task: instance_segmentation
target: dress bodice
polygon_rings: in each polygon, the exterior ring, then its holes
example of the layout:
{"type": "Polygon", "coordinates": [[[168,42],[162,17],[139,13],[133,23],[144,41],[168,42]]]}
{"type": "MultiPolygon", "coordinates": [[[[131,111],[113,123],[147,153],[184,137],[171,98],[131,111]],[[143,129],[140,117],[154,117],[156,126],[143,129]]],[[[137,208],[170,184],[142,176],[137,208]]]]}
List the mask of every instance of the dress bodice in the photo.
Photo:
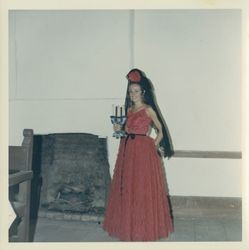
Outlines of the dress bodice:
{"type": "Polygon", "coordinates": [[[144,108],[136,112],[134,112],[128,111],[127,116],[126,128],[126,132],[130,133],[139,134],[146,134],[149,130],[150,125],[152,121],[150,117],[148,116],[146,112],[146,108],[144,108]]]}

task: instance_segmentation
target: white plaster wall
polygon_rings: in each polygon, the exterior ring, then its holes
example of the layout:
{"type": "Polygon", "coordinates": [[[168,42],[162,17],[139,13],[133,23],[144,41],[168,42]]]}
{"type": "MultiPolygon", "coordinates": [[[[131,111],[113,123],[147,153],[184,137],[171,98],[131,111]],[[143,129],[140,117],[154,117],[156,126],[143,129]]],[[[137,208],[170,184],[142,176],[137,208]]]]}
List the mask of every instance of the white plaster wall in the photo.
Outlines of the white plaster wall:
{"type": "MultiPolygon", "coordinates": [[[[19,145],[22,140],[22,129],[33,128],[36,134],[43,134],[59,132],[86,132],[108,137],[110,169],[112,174],[117,153],[118,141],[112,137],[112,129],[109,119],[112,104],[122,104],[127,84],[125,76],[129,69],[134,66],[143,69],[154,84],[159,105],[171,132],[175,149],[214,150],[227,150],[240,151],[240,67],[240,11],[135,11],[133,20],[133,11],[123,10],[97,11],[13,11],[10,16],[10,130],[10,145],[19,145]]],[[[241,196],[241,160],[181,159],[164,160],[171,195],[230,196],[241,196]]]]}
{"type": "Polygon", "coordinates": [[[145,71],[154,84],[159,104],[165,114],[174,138],[174,145],[179,149],[222,150],[241,150],[240,128],[241,112],[241,58],[240,11],[218,11],[202,10],[196,11],[187,10],[183,11],[160,11],[136,11],[135,18],[135,33],[140,34],[135,37],[135,64],[145,71]]]}
{"type": "Polygon", "coordinates": [[[124,80],[124,73],[130,68],[130,32],[129,11],[120,10],[118,11],[110,11],[86,10],[84,11],[16,11],[14,17],[15,21],[13,38],[15,42],[16,79],[12,84],[14,88],[10,93],[10,98],[21,99],[50,99],[105,98],[123,97],[125,86],[121,87],[124,80]]]}

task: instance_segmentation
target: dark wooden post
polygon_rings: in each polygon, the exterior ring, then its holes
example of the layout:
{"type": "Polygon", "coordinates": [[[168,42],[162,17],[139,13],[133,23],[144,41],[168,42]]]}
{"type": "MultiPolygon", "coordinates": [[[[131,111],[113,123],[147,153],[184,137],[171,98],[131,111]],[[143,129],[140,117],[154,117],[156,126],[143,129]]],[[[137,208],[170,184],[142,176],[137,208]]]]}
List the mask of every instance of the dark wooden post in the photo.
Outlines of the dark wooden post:
{"type": "Polygon", "coordinates": [[[17,214],[17,217],[21,219],[20,223],[17,227],[17,234],[9,237],[10,242],[11,241],[25,242],[29,241],[30,215],[30,206],[31,184],[31,180],[33,175],[32,168],[33,139],[33,129],[24,129],[23,134],[24,138],[21,146],[9,146],[9,167],[10,171],[9,178],[9,186],[19,185],[19,191],[16,197],[18,198],[14,201],[12,203],[14,209],[17,214]]]}

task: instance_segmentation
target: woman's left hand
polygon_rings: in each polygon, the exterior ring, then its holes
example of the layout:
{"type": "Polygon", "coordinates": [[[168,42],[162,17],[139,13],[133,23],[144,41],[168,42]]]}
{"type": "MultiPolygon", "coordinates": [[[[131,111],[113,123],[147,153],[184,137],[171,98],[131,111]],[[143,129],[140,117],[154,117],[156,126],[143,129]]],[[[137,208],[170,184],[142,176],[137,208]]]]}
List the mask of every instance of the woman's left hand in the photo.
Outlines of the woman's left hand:
{"type": "Polygon", "coordinates": [[[160,145],[155,144],[157,150],[161,156],[164,156],[164,148],[159,146],[160,145]]]}
{"type": "Polygon", "coordinates": [[[164,154],[164,148],[163,147],[159,147],[158,150],[163,157],[164,154]]]}

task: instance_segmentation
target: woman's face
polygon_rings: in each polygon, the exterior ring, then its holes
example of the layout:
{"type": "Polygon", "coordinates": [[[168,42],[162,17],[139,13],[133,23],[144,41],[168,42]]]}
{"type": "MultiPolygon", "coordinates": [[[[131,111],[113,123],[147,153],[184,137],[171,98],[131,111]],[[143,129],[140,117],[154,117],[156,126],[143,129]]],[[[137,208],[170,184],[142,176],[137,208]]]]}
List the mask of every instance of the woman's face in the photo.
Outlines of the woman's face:
{"type": "Polygon", "coordinates": [[[131,100],[131,101],[135,103],[136,102],[142,101],[142,93],[141,88],[139,84],[131,84],[129,88],[129,96],[131,100]]]}

